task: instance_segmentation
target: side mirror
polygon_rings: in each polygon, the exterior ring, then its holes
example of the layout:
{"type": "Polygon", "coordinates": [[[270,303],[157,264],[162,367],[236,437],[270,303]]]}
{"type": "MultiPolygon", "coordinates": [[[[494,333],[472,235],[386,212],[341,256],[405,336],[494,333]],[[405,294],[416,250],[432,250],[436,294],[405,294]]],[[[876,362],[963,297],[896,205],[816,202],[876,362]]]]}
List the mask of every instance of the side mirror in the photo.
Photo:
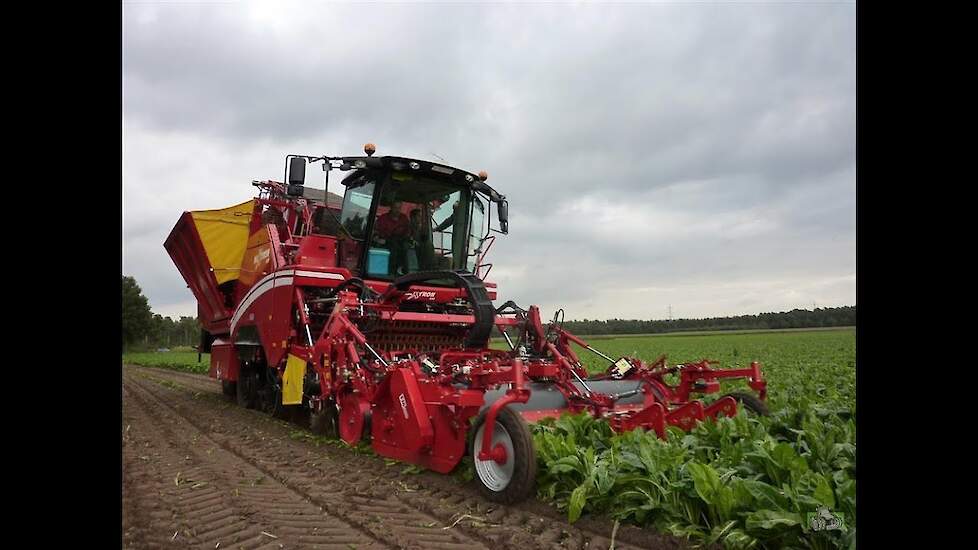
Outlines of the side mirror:
{"type": "Polygon", "coordinates": [[[294,157],[290,159],[288,183],[290,185],[304,185],[305,177],[306,159],[301,157],[294,157]]]}
{"type": "Polygon", "coordinates": [[[303,188],[305,180],[306,159],[301,157],[292,157],[289,162],[288,186],[287,193],[294,196],[301,196],[303,193],[303,188]]]}
{"type": "Polygon", "coordinates": [[[508,201],[504,200],[498,203],[498,215],[501,231],[502,229],[503,234],[508,234],[508,201]]]}

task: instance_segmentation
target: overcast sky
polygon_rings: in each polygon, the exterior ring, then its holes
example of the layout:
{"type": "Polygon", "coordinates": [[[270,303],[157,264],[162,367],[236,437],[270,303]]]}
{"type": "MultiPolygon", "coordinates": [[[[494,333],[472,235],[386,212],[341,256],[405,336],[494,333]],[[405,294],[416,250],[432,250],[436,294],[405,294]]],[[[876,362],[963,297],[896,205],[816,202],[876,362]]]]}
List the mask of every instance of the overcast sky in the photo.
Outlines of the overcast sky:
{"type": "MultiPolygon", "coordinates": [[[[196,315],[196,302],[161,245],[182,211],[226,207],[252,198],[252,179],[281,179],[286,153],[357,155],[368,140],[378,144],[378,154],[436,159],[473,172],[487,170],[490,184],[510,200],[510,234],[497,240],[489,256],[502,301],[541,305],[545,316],[563,306],[568,319],[667,318],[670,304],[674,318],[732,315],[855,304],[855,3],[734,3],[470,5],[450,4],[329,5],[316,2],[206,3],[123,2],[123,274],[135,276],[155,312],[168,316],[196,315]]],[[[329,190],[342,192],[336,176],[329,190]]]]}

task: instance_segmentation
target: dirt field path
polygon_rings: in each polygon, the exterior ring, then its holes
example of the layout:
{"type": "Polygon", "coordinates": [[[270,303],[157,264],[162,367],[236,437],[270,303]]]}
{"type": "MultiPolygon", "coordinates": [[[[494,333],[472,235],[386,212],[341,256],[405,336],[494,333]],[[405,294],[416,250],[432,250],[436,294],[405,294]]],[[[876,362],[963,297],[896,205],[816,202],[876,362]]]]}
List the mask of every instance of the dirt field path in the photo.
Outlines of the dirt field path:
{"type": "MultiPolygon", "coordinates": [[[[481,498],[471,484],[431,472],[405,473],[406,465],[336,444],[323,444],[300,425],[287,423],[255,411],[240,409],[221,393],[219,383],[204,376],[159,369],[126,366],[123,370],[123,522],[124,548],[293,548],[360,549],[380,548],[455,549],[610,548],[613,526],[610,522],[586,518],[570,526],[559,512],[544,503],[533,501],[503,508],[481,498]]],[[[684,548],[680,540],[624,525],[616,531],[614,548],[684,548]]]]}

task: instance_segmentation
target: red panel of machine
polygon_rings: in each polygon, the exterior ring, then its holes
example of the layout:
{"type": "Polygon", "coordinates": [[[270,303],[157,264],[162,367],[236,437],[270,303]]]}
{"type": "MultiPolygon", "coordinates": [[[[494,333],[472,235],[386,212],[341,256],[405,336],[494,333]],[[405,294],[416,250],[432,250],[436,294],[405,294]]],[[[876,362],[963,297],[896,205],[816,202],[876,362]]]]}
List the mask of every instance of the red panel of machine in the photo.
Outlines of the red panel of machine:
{"type": "Polygon", "coordinates": [[[333,287],[346,280],[350,279],[352,276],[348,269],[331,267],[326,269],[310,266],[302,265],[296,267],[294,284],[298,286],[312,286],[333,287]]]}
{"type": "Polygon", "coordinates": [[[433,322],[471,324],[475,323],[475,317],[470,315],[436,314],[409,312],[381,312],[381,319],[396,321],[412,321],[433,322]]]}
{"type": "Polygon", "coordinates": [[[334,267],[337,265],[336,252],[336,237],[311,234],[302,238],[300,245],[296,254],[296,263],[302,266],[317,267],[334,267]]]}
{"type": "Polygon", "coordinates": [[[467,427],[469,418],[477,413],[484,400],[481,391],[446,389],[430,383],[419,384],[408,369],[397,369],[391,376],[391,380],[374,409],[372,425],[373,447],[380,454],[420,465],[440,473],[451,472],[465,453],[467,427]]]}
{"type": "Polygon", "coordinates": [[[456,465],[465,452],[467,430],[459,429],[459,420],[457,412],[444,405],[438,404],[429,404],[427,408],[434,428],[435,437],[432,452],[421,460],[423,464],[434,471],[442,473],[449,473],[456,465]]]}
{"type": "Polygon", "coordinates": [[[412,453],[416,453],[426,446],[431,444],[433,439],[433,431],[427,410],[413,373],[405,369],[397,369],[390,376],[386,394],[376,407],[373,434],[376,439],[385,444],[412,453]]]}
{"type": "Polygon", "coordinates": [[[293,270],[288,269],[278,271],[259,281],[245,298],[241,305],[241,321],[235,328],[235,334],[239,333],[241,326],[256,325],[268,364],[275,367],[281,361],[287,348],[287,343],[291,330],[291,306],[293,302],[293,270]]]}
{"type": "Polygon", "coordinates": [[[217,339],[212,344],[211,353],[210,377],[222,380],[237,381],[240,367],[238,356],[231,342],[219,339],[217,339]]]}
{"type": "MultiPolygon", "coordinates": [[[[467,292],[463,289],[451,287],[445,287],[418,285],[411,285],[407,290],[403,298],[404,301],[414,301],[427,302],[446,303],[459,298],[468,299],[467,292]]],[[[391,285],[386,282],[368,280],[367,283],[372,289],[380,293],[385,292],[391,285]]],[[[495,292],[491,291],[487,293],[490,300],[495,299],[495,292]]]]}
{"type": "Polygon", "coordinates": [[[274,366],[279,364],[285,357],[288,345],[288,339],[294,335],[292,312],[294,301],[294,277],[276,277],[274,288],[271,293],[272,299],[271,311],[266,322],[267,326],[265,332],[271,341],[271,348],[266,347],[266,355],[269,365],[274,366]]]}

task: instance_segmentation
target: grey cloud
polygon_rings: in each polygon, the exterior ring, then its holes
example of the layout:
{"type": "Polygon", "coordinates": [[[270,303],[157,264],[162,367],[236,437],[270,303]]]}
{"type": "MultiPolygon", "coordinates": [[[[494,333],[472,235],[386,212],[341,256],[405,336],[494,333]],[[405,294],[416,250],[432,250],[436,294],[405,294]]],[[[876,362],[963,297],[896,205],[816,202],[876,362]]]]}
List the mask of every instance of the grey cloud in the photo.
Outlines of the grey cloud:
{"type": "Polygon", "coordinates": [[[511,200],[511,234],[493,246],[493,276],[506,296],[552,308],[565,303],[593,316],[664,316],[660,300],[682,300],[709,315],[805,306],[811,295],[825,305],[854,303],[855,242],[855,4],[561,5],[426,5],[306,6],[300,11],[246,6],[124,5],[123,68],[124,159],[123,268],[137,277],[156,308],[188,303],[189,292],[162,250],[162,241],[182,210],[222,207],[251,197],[250,180],[281,177],[283,155],[290,152],[354,154],[365,140],[379,143],[380,153],[444,159],[468,170],[488,169],[491,183],[511,200]],[[763,282],[770,291],[752,290],[763,282]]]}

